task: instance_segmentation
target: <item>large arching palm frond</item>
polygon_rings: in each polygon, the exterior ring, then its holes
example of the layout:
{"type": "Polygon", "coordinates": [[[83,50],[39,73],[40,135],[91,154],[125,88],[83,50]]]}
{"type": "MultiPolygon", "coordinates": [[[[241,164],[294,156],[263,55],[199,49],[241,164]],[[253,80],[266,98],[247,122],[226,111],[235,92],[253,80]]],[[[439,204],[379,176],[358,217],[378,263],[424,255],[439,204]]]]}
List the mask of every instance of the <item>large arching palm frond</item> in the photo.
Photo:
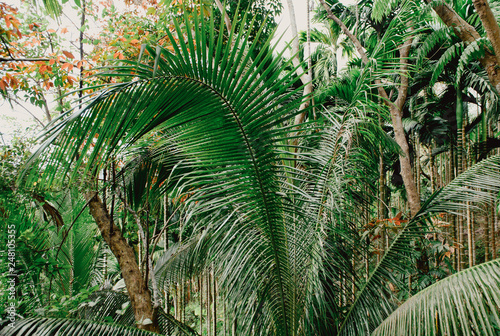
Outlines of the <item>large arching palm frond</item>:
{"type": "Polygon", "coordinates": [[[114,335],[131,336],[153,336],[159,334],[138,329],[112,324],[83,320],[61,319],[39,318],[28,318],[16,321],[12,326],[6,325],[0,332],[0,336],[20,336],[43,335],[65,335],[69,336],[78,335],[91,335],[110,336],[114,335]]]}
{"type": "MultiPolygon", "coordinates": [[[[81,306],[77,312],[75,317],[84,320],[98,322],[105,322],[110,319],[116,324],[128,327],[136,327],[134,315],[128,296],[122,293],[110,290],[112,291],[101,291],[93,293],[88,297],[91,301],[81,306]]],[[[175,334],[193,336],[199,335],[192,328],[176,319],[171,315],[158,308],[158,321],[160,333],[166,335],[170,335],[175,334]]]]}
{"type": "Polygon", "coordinates": [[[465,270],[440,281],[413,296],[387,318],[372,334],[374,336],[407,335],[497,335],[500,331],[500,260],[497,259],[465,270]]]}
{"type": "Polygon", "coordinates": [[[299,328],[305,300],[303,292],[297,293],[294,271],[290,266],[290,243],[302,248],[297,242],[290,242],[286,226],[285,207],[280,192],[282,169],[282,153],[287,150],[296,131],[292,126],[286,126],[301,101],[290,102],[297,90],[290,89],[296,80],[294,72],[275,71],[275,65],[280,71],[286,67],[264,50],[253,58],[254,44],[248,45],[248,32],[241,29],[245,22],[233,26],[233,30],[226,35],[224,23],[208,22],[194,14],[194,25],[186,18],[183,29],[176,22],[176,32],[169,35],[173,50],[147,48],[151,63],[135,63],[115,68],[113,74],[129,80],[105,88],[82,104],[83,108],[61,118],[47,134],[47,140],[33,157],[33,161],[47,153],[39,183],[50,183],[58,174],[67,173],[73,180],[89,173],[96,176],[110,157],[115,157],[138,141],[153,134],[157,136],[158,146],[166,144],[186,157],[179,166],[191,169],[176,186],[185,194],[190,205],[191,217],[199,220],[197,227],[212,231],[210,254],[204,257],[214,263],[232,301],[228,306],[253,303],[252,310],[240,311],[244,318],[237,320],[248,330],[251,324],[261,334],[293,335],[299,328]],[[218,219],[208,216],[219,210],[222,215],[218,219]],[[263,68],[269,59],[272,67],[263,68]]]}
{"type": "MultiPolygon", "coordinates": [[[[405,271],[405,265],[411,260],[410,245],[414,240],[431,231],[431,226],[426,225],[425,222],[429,215],[434,213],[449,212],[460,214],[465,202],[470,202],[477,205],[491,200],[500,190],[500,156],[496,155],[477,164],[459,176],[449,184],[432,195],[415,217],[411,219],[395,238],[379,264],[373,271],[364,286],[358,294],[356,300],[343,324],[341,331],[343,335],[368,335],[379,326],[396,308],[396,302],[390,300],[392,291],[388,286],[389,282],[397,285],[398,281],[394,277],[396,273],[405,271]]],[[[453,300],[457,298],[449,298],[453,300]]]]}

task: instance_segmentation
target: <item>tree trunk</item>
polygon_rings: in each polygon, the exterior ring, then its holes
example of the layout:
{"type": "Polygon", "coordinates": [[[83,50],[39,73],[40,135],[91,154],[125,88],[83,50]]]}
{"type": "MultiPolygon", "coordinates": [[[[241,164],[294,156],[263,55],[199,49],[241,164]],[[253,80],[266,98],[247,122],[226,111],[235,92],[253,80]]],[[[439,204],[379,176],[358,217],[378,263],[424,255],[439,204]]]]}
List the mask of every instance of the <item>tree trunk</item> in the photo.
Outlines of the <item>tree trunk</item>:
{"type": "MultiPolygon", "coordinates": [[[[300,78],[303,85],[305,85],[303,91],[303,97],[306,98],[300,106],[298,110],[302,112],[296,116],[294,124],[296,125],[301,123],[305,120],[306,110],[310,106],[310,102],[308,98],[311,94],[313,89],[312,81],[312,77],[310,72],[304,72],[303,68],[300,66],[299,51],[300,48],[299,43],[298,33],[295,15],[293,0],[288,0],[287,3],[289,11],[290,19],[290,26],[293,39],[291,43],[292,49],[292,62],[294,67],[296,67],[296,73],[300,78]]],[[[305,57],[310,57],[310,56],[305,53],[305,57]]]]}
{"type": "MultiPolygon", "coordinates": [[[[464,117],[463,102],[463,94],[460,88],[456,89],[456,112],[457,134],[457,175],[460,175],[464,170],[465,165],[464,154],[464,125],[463,121],[464,117]]],[[[459,247],[459,260],[460,270],[465,269],[466,262],[465,261],[465,253],[464,224],[464,220],[463,216],[458,216],[457,219],[458,239],[459,247]]]]}
{"type": "Polygon", "coordinates": [[[470,208],[470,202],[466,202],[466,211],[467,223],[468,253],[468,264],[469,268],[474,266],[475,264],[475,260],[474,253],[475,255],[474,247],[475,243],[474,240],[474,236],[472,224],[472,220],[471,216],[472,216],[470,208]]]}
{"type": "Polygon", "coordinates": [[[483,233],[485,252],[484,251],[485,258],[485,262],[489,261],[490,259],[490,229],[492,220],[491,211],[489,211],[489,207],[493,204],[491,203],[485,205],[485,209],[484,216],[485,217],[484,224],[484,235],[483,233]]]}
{"type": "Polygon", "coordinates": [[[199,320],[200,322],[200,335],[203,335],[203,281],[202,276],[201,274],[199,278],[198,276],[198,284],[199,296],[200,314],[199,320]]]}
{"type": "Polygon", "coordinates": [[[496,231],[497,211],[496,209],[497,203],[495,199],[492,203],[491,213],[492,221],[490,233],[491,234],[490,238],[491,244],[491,249],[492,259],[496,259],[497,257],[496,236],[496,231]]]}
{"type": "Polygon", "coordinates": [[[230,18],[228,14],[220,0],[215,0],[216,5],[221,13],[224,17],[225,24],[228,32],[228,35],[232,28],[232,23],[230,18]]]}
{"type": "Polygon", "coordinates": [[[206,297],[207,327],[207,336],[211,336],[211,332],[212,330],[211,325],[212,319],[210,306],[211,302],[211,293],[210,276],[210,272],[208,269],[206,272],[206,297]]]}
{"type": "MultiPolygon", "coordinates": [[[[420,210],[420,200],[411,167],[409,146],[406,138],[402,121],[402,109],[407,96],[409,80],[408,75],[408,58],[411,46],[412,38],[409,38],[400,48],[400,52],[399,71],[401,75],[401,82],[398,88],[398,97],[394,103],[390,100],[389,96],[383,87],[382,80],[375,80],[379,95],[389,108],[395,136],[395,140],[402,150],[402,154],[399,157],[403,182],[407,193],[410,210],[413,217],[420,210]]],[[[327,16],[339,25],[343,33],[347,35],[351,41],[355,46],[358,53],[361,57],[363,64],[367,65],[369,61],[364,49],[360,42],[337,16],[336,17],[324,0],[319,0],[327,12],[327,16]]]]}
{"type": "MultiPolygon", "coordinates": [[[[83,41],[84,39],[84,30],[86,18],[86,0],[82,0],[81,3],[82,12],[80,29],[79,44],[80,60],[83,61],[84,59],[84,45],[83,41]]],[[[83,98],[83,64],[80,68],[79,91],[78,96],[79,94],[79,98],[83,98]]]]}
{"type": "Polygon", "coordinates": [[[157,320],[157,315],[153,308],[150,292],[147,285],[144,280],[136,260],[134,251],[132,247],[128,245],[120,230],[114,223],[104,204],[95,192],[89,192],[84,195],[89,205],[90,212],[100,230],[102,236],[117,259],[124,279],[136,321],[139,329],[157,332],[159,331],[157,320]],[[141,324],[147,319],[152,320],[151,324],[141,324]]]}
{"type": "MultiPolygon", "coordinates": [[[[500,91],[500,69],[498,66],[499,63],[497,59],[500,54],[497,48],[500,44],[498,32],[498,25],[494,19],[491,9],[485,0],[474,0],[473,3],[480,18],[497,55],[497,57],[486,50],[484,57],[478,59],[487,72],[489,80],[498,91],[500,91]]],[[[462,19],[449,5],[443,2],[434,2],[431,0],[425,0],[432,5],[434,10],[446,25],[453,28],[456,35],[465,42],[470,43],[480,38],[479,34],[475,28],[462,19]]]]}
{"type": "Polygon", "coordinates": [[[497,64],[500,64],[500,28],[490,7],[487,0],[472,0],[473,4],[486,32],[487,36],[491,43],[496,57],[497,64]]]}
{"type": "Polygon", "coordinates": [[[237,318],[235,315],[232,325],[232,333],[231,331],[232,336],[237,336],[237,318]]]}
{"type": "Polygon", "coordinates": [[[216,308],[217,302],[217,294],[216,281],[213,268],[212,269],[210,273],[210,276],[212,284],[212,299],[213,297],[212,304],[212,327],[213,325],[212,331],[212,335],[215,336],[217,335],[217,306],[216,308]]]}

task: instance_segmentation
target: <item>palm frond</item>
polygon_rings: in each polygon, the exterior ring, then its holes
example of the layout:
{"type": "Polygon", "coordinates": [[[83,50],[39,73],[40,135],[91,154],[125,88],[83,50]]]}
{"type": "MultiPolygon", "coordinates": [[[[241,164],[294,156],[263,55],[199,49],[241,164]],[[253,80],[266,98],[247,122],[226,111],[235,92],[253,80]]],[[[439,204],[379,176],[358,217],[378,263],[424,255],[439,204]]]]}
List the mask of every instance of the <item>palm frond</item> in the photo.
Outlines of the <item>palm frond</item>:
{"type": "Polygon", "coordinates": [[[412,297],[390,315],[372,334],[373,336],[380,335],[461,335],[498,335],[500,331],[500,260],[497,259],[468,269],[453,275],[429,287],[412,297]]]}
{"type": "MultiPolygon", "coordinates": [[[[99,322],[106,322],[111,319],[114,324],[130,327],[135,327],[135,321],[134,314],[128,296],[122,293],[114,291],[101,291],[93,293],[89,296],[90,302],[86,303],[80,307],[76,314],[77,319],[99,322]]],[[[199,335],[193,329],[175,318],[161,309],[158,309],[158,320],[159,328],[161,333],[167,335],[175,334],[193,336],[199,335]]]]}
{"type": "Polygon", "coordinates": [[[465,67],[473,61],[477,60],[484,56],[485,51],[484,49],[487,44],[489,40],[486,38],[480,38],[467,45],[460,56],[456,74],[456,81],[455,85],[457,86],[460,84],[462,75],[465,69],[465,67]]]}
{"type": "Polygon", "coordinates": [[[0,336],[19,336],[42,335],[59,335],[63,336],[94,335],[110,336],[114,335],[133,336],[153,336],[158,334],[146,331],[114,324],[109,324],[98,322],[84,320],[62,319],[38,318],[26,318],[28,319],[17,320],[13,326],[6,325],[0,332],[0,336]]]}
{"type": "Polygon", "coordinates": [[[450,41],[452,34],[452,28],[446,26],[442,26],[433,30],[430,34],[426,34],[421,44],[417,50],[417,67],[421,67],[422,64],[432,50],[436,48],[440,44],[446,41],[450,41]]]}
{"type": "Polygon", "coordinates": [[[383,18],[394,11],[394,9],[402,2],[399,0],[375,0],[373,3],[373,7],[372,11],[371,16],[375,21],[376,22],[381,22],[383,18]]]}
{"type": "Polygon", "coordinates": [[[456,43],[445,51],[436,64],[430,81],[429,86],[433,86],[436,82],[443,71],[446,65],[451,62],[454,58],[458,57],[463,52],[465,44],[461,42],[456,43]]]}
{"type": "Polygon", "coordinates": [[[152,135],[158,136],[158,150],[164,145],[171,146],[186,158],[178,165],[190,170],[177,185],[178,192],[186,196],[190,207],[190,218],[198,220],[196,228],[204,227],[215,232],[210,241],[212,248],[207,257],[220,264],[238,261],[239,267],[219,268],[222,284],[226,280],[233,301],[253,302],[259,308],[248,321],[255,323],[262,332],[273,328],[278,334],[289,335],[297,328],[304,298],[296,295],[289,259],[289,243],[280,193],[281,153],[295,134],[287,125],[300,101],[289,102],[299,89],[291,89],[297,78],[293,71],[283,74],[286,64],[272,57],[273,48],[264,48],[253,58],[256,43],[248,44],[248,31],[237,28],[244,26],[246,19],[234,26],[231,32],[224,35],[225,23],[207,22],[194,14],[194,27],[187,17],[183,24],[177,23],[175,33],[168,32],[174,52],[159,48],[145,48],[150,56],[149,63],[130,62],[126,65],[114,67],[112,73],[128,81],[109,86],[90,98],[80,109],[62,117],[47,134],[47,139],[34,156],[32,162],[46,154],[43,177],[34,176],[41,183],[51,183],[58,174],[68,174],[73,180],[89,173],[95,176],[107,163],[111,157],[117,157],[136,143],[152,135]],[[245,250],[234,251],[241,239],[245,240],[245,250]],[[221,209],[222,217],[212,220],[210,215],[221,209]],[[263,68],[270,61],[272,66],[263,68]]]}
{"type": "MultiPolygon", "coordinates": [[[[460,215],[464,202],[471,202],[477,205],[491,200],[500,190],[500,154],[480,162],[459,176],[449,184],[432,195],[417,213],[398,234],[380,262],[370,275],[365,285],[360,291],[343,324],[341,332],[342,335],[351,335],[368,334],[378,327],[396,308],[396,302],[391,300],[391,289],[387,287],[389,282],[395,285],[399,283],[395,276],[398,272],[405,274],[407,265],[411,262],[411,253],[409,247],[412,242],[426,233],[430,232],[431,228],[424,223],[431,213],[452,212],[460,215]],[[377,304],[372,303],[377,300],[377,304]]],[[[399,290],[404,290],[404,286],[400,286],[399,290]]]]}

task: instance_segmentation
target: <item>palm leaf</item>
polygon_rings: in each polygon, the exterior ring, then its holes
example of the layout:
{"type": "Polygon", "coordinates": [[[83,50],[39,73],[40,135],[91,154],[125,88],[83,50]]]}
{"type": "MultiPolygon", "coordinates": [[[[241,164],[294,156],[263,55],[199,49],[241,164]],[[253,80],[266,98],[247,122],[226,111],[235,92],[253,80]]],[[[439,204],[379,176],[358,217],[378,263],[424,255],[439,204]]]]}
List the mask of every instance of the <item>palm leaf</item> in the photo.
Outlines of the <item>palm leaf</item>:
{"type": "Polygon", "coordinates": [[[476,40],[471,43],[465,48],[460,56],[456,74],[456,80],[455,85],[458,87],[461,81],[461,78],[466,66],[472,62],[483,57],[485,52],[485,47],[489,40],[486,38],[481,38],[476,40]]]}
{"type": "Polygon", "coordinates": [[[463,42],[458,42],[451,46],[445,51],[436,64],[430,81],[429,86],[433,86],[436,82],[441,74],[443,73],[445,66],[462,53],[465,45],[463,42]]]}
{"type": "Polygon", "coordinates": [[[418,48],[417,53],[417,66],[420,68],[430,52],[444,42],[452,40],[452,28],[444,26],[441,26],[436,29],[432,30],[431,34],[426,34],[421,44],[418,48]]]}
{"type": "MultiPolygon", "coordinates": [[[[370,275],[365,285],[360,291],[343,324],[341,331],[343,335],[363,335],[368,334],[380,325],[396,308],[396,302],[391,301],[391,291],[388,287],[389,281],[397,286],[398,280],[394,277],[398,272],[404,274],[411,261],[410,243],[430,231],[430,227],[426,226],[424,221],[432,213],[448,212],[461,214],[464,202],[471,202],[477,205],[491,200],[500,190],[500,154],[479,162],[449,184],[432,195],[419,211],[398,234],[380,262],[370,275]]],[[[405,290],[405,286],[399,286],[400,290],[405,290]]]]}
{"type": "Polygon", "coordinates": [[[498,335],[500,331],[500,295],[500,260],[497,259],[468,269],[453,275],[429,287],[412,297],[388,317],[372,334],[373,336],[380,335],[479,335],[498,335]]]}
{"type": "Polygon", "coordinates": [[[61,319],[39,318],[26,318],[28,319],[17,320],[12,327],[8,325],[0,331],[0,336],[20,336],[43,335],[66,335],[70,336],[77,335],[91,335],[110,336],[114,335],[133,336],[148,336],[159,335],[155,333],[119,325],[83,320],[61,319]]]}
{"type": "MultiPolygon", "coordinates": [[[[85,103],[82,109],[63,116],[47,133],[47,139],[33,157],[32,162],[45,155],[44,172],[39,183],[52,183],[56,177],[67,173],[73,180],[85,173],[97,174],[111,157],[118,157],[127,149],[148,136],[155,134],[160,137],[157,147],[170,146],[186,157],[179,165],[192,171],[176,187],[188,197],[192,219],[207,217],[198,224],[216,232],[211,241],[211,253],[203,258],[215,260],[220,265],[236,262],[241,266],[226,269],[219,267],[222,283],[227,282],[233,302],[254,302],[257,308],[252,319],[240,319],[254,322],[262,332],[272,329],[278,334],[289,335],[298,328],[298,310],[303,310],[303,296],[296,298],[288,251],[288,241],[281,197],[277,192],[279,188],[281,153],[289,139],[291,128],[282,128],[291,118],[300,101],[290,103],[290,99],[301,89],[290,89],[296,79],[293,71],[283,75],[282,70],[289,64],[282,64],[265,48],[252,58],[256,44],[247,44],[249,32],[237,27],[244,27],[246,19],[234,27],[232,33],[215,35],[213,19],[209,24],[195,15],[193,27],[186,16],[184,31],[177,22],[175,33],[169,33],[174,52],[159,48],[147,48],[150,63],[131,62],[127,65],[115,67],[113,74],[129,81],[113,85],[99,92],[85,103]],[[208,222],[209,215],[218,209],[229,209],[221,212],[224,216],[208,222]],[[246,239],[245,246],[247,250],[234,251],[240,239],[246,239]],[[229,238],[238,233],[236,240],[229,238]],[[263,68],[270,61],[271,66],[263,68]]],[[[218,30],[224,32],[224,22],[219,22],[218,30]]]]}
{"type": "MultiPolygon", "coordinates": [[[[122,293],[114,291],[100,291],[92,294],[89,298],[91,301],[80,307],[76,315],[79,319],[105,323],[107,319],[111,319],[116,324],[129,327],[135,327],[134,313],[130,304],[128,296],[122,293]]],[[[160,309],[158,311],[158,322],[160,333],[167,335],[175,334],[184,335],[198,335],[192,328],[176,319],[171,315],[160,309]]]]}

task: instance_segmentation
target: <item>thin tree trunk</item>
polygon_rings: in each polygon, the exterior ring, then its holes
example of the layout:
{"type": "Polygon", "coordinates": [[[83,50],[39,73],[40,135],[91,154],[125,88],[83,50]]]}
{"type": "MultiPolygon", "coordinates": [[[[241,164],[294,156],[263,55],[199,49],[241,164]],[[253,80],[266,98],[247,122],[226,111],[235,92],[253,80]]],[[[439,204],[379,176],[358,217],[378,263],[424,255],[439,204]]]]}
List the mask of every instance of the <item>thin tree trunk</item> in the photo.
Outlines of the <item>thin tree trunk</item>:
{"type": "Polygon", "coordinates": [[[472,0],[473,4],[486,32],[487,36],[491,43],[496,56],[497,64],[500,64],[500,28],[496,19],[489,5],[487,0],[472,0]]]}
{"type": "MultiPolygon", "coordinates": [[[[380,253],[377,258],[379,262],[381,257],[384,253],[387,248],[387,239],[388,239],[385,228],[385,223],[384,219],[388,219],[385,203],[384,204],[385,199],[384,194],[385,196],[385,183],[386,185],[385,176],[385,171],[383,155],[383,149],[380,143],[379,145],[379,188],[378,211],[378,218],[381,222],[383,226],[381,230],[380,247],[380,253]]],[[[383,123],[379,117],[379,124],[383,123]]],[[[369,212],[367,215],[367,219],[369,222],[369,212]]]]}
{"type": "Polygon", "coordinates": [[[421,145],[420,144],[420,140],[418,134],[415,134],[415,167],[416,175],[415,180],[416,184],[417,192],[420,196],[421,190],[421,168],[420,149],[421,145]]]}
{"type": "Polygon", "coordinates": [[[210,306],[211,302],[211,292],[210,277],[210,273],[208,269],[206,272],[206,296],[207,326],[207,336],[211,336],[211,330],[212,332],[211,325],[212,319],[210,306]]]}
{"type": "Polygon", "coordinates": [[[365,266],[365,280],[367,280],[369,276],[370,270],[369,264],[370,260],[369,261],[370,253],[370,239],[368,235],[367,234],[366,241],[366,247],[365,266]]]}
{"type": "Polygon", "coordinates": [[[198,278],[199,290],[199,295],[200,303],[199,301],[200,307],[200,335],[203,335],[203,277],[202,279],[203,273],[199,276],[202,278],[198,278]]]}
{"type": "MultiPolygon", "coordinates": [[[[294,124],[296,125],[301,123],[304,121],[307,110],[310,104],[310,99],[307,98],[311,95],[313,89],[311,73],[309,72],[304,72],[303,68],[298,64],[300,64],[299,53],[300,48],[299,43],[297,26],[294,7],[293,0],[287,0],[290,18],[290,26],[293,39],[291,43],[292,51],[292,61],[293,65],[296,69],[296,73],[300,78],[303,85],[305,85],[303,91],[303,97],[305,97],[304,102],[299,106],[299,111],[302,111],[295,118],[294,124]]],[[[306,52],[304,55],[307,58],[311,57],[306,52]]]]}
{"type": "MultiPolygon", "coordinates": [[[[164,205],[163,210],[163,222],[164,227],[163,229],[164,249],[166,252],[169,248],[169,243],[168,239],[169,235],[168,226],[168,218],[169,214],[168,205],[168,194],[166,193],[165,192],[163,201],[164,205]]],[[[169,315],[170,313],[170,299],[169,301],[170,295],[170,287],[168,284],[166,287],[166,294],[165,292],[166,300],[166,305],[165,303],[166,311],[169,315]]]]}
{"type": "Polygon", "coordinates": [[[468,264],[469,268],[474,266],[475,262],[474,257],[474,241],[472,224],[470,206],[470,202],[467,202],[466,205],[467,230],[468,240],[468,264]]]}
{"type": "Polygon", "coordinates": [[[493,202],[491,212],[492,210],[492,216],[491,235],[490,239],[491,243],[491,249],[492,259],[496,259],[497,257],[496,235],[496,231],[497,213],[497,209],[496,211],[497,203],[495,199],[493,202]]]}
{"type": "MultiPolygon", "coordinates": [[[[464,170],[465,163],[463,154],[464,140],[464,126],[463,121],[464,117],[463,104],[463,97],[462,92],[459,87],[456,91],[456,112],[457,134],[457,175],[460,175],[464,170]]],[[[465,269],[465,253],[464,224],[464,220],[463,216],[458,216],[457,220],[458,232],[458,240],[459,248],[460,270],[465,269]]]]}
{"type": "Polygon", "coordinates": [[[492,219],[492,215],[491,211],[489,211],[488,207],[492,206],[492,203],[490,203],[485,205],[484,219],[484,232],[483,236],[485,252],[484,250],[485,259],[485,263],[486,262],[490,260],[490,230],[492,219]]]}
{"type": "Polygon", "coordinates": [[[237,318],[235,315],[233,320],[232,327],[232,333],[231,331],[232,336],[237,336],[237,318]]]}
{"type": "Polygon", "coordinates": [[[101,232],[102,236],[117,259],[124,279],[136,322],[138,322],[138,328],[150,331],[158,332],[157,316],[153,308],[150,292],[147,285],[144,280],[136,260],[134,251],[132,247],[128,245],[120,230],[114,223],[105,206],[95,191],[83,194],[89,205],[90,212],[101,232]],[[143,324],[148,319],[153,322],[149,324],[143,324]]]}
{"type": "Polygon", "coordinates": [[[383,149],[381,144],[379,144],[379,198],[378,205],[379,203],[378,212],[378,216],[380,220],[388,218],[387,213],[387,208],[385,202],[386,199],[385,194],[385,187],[386,183],[385,178],[386,173],[384,165],[383,149]]]}
{"type": "Polygon", "coordinates": [[[214,275],[214,271],[213,266],[210,273],[210,276],[212,284],[212,299],[213,297],[212,304],[212,326],[213,324],[212,334],[213,336],[217,335],[217,306],[216,308],[217,302],[217,295],[216,280],[214,275]]]}
{"type": "Polygon", "coordinates": [[[227,316],[226,299],[227,299],[225,294],[224,293],[223,300],[223,336],[226,336],[227,328],[227,316]]]}
{"type": "Polygon", "coordinates": [[[222,4],[220,0],[215,0],[216,5],[221,13],[224,17],[225,24],[229,34],[232,28],[232,24],[230,18],[222,4]]]}
{"type": "MultiPolygon", "coordinates": [[[[458,223],[457,216],[450,214],[446,215],[451,227],[451,235],[453,240],[453,244],[456,249],[454,252],[453,264],[453,268],[459,272],[460,266],[460,249],[458,243],[459,240],[458,235],[459,230],[458,229],[458,223]]],[[[449,160],[445,160],[445,166],[446,172],[445,181],[445,185],[448,185],[454,177],[454,170],[455,164],[454,156],[455,152],[453,142],[450,145],[450,156],[449,160]]]]}
{"type": "MultiPolygon", "coordinates": [[[[82,12],[81,21],[80,33],[79,40],[79,44],[80,60],[83,61],[84,57],[84,42],[83,44],[84,36],[84,29],[86,17],[86,0],[82,0],[81,3],[82,12]]],[[[80,99],[81,98],[83,97],[83,64],[80,68],[80,73],[79,88],[80,90],[78,94],[80,99]]]]}

